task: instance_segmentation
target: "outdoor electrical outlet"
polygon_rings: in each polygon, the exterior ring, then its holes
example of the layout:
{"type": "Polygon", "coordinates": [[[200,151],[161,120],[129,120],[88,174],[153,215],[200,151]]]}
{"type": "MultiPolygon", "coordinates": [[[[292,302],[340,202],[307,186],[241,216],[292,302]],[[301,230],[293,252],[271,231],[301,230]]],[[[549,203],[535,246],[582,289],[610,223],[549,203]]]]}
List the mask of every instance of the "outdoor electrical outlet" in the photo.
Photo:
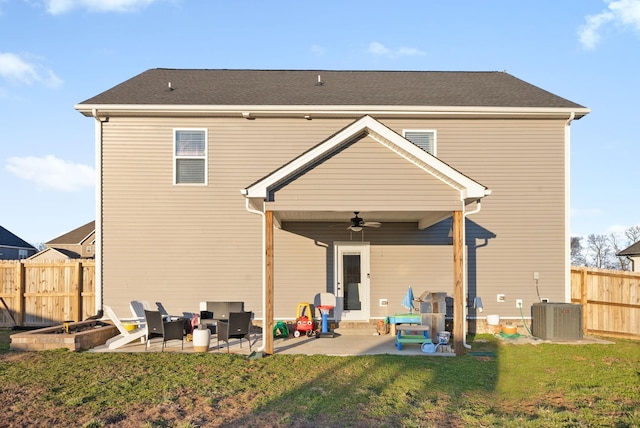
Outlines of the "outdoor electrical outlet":
{"type": "Polygon", "coordinates": [[[523,300],[521,299],[516,299],[516,307],[518,308],[522,308],[523,306],[523,300]]]}
{"type": "Polygon", "coordinates": [[[505,294],[497,294],[497,302],[505,302],[505,294]]]}
{"type": "Polygon", "coordinates": [[[533,279],[535,280],[539,280],[539,272],[533,272],[533,279]]]}
{"type": "Polygon", "coordinates": [[[380,299],[379,302],[379,304],[381,307],[388,306],[388,300],[386,299],[380,299]]]}

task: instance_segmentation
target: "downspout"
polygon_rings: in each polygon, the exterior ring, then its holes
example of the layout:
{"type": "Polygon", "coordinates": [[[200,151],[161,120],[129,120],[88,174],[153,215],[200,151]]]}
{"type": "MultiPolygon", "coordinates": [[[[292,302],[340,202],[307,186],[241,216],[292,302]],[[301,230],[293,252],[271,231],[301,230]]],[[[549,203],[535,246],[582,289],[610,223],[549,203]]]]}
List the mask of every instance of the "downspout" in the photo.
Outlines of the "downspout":
{"type": "Polygon", "coordinates": [[[102,119],[98,117],[98,111],[94,108],[91,113],[96,122],[94,131],[95,151],[95,161],[96,185],[95,192],[96,206],[95,229],[95,243],[94,247],[95,267],[95,306],[97,314],[102,310],[103,294],[103,289],[102,266],[103,261],[102,252],[102,123],[108,119],[104,118],[102,119]]]}
{"type": "Polygon", "coordinates": [[[262,346],[255,352],[263,352],[265,348],[265,342],[264,335],[267,334],[265,326],[266,321],[265,316],[267,308],[266,307],[266,269],[265,265],[266,241],[265,230],[266,224],[265,215],[264,211],[257,210],[250,207],[249,201],[245,189],[241,192],[245,195],[246,209],[248,212],[260,215],[262,219],[262,303],[263,325],[262,333],[263,335],[262,346]]]}
{"type": "Polygon", "coordinates": [[[571,268],[570,221],[570,123],[575,119],[575,112],[571,112],[565,124],[564,136],[565,142],[564,147],[565,153],[564,157],[565,173],[565,202],[564,200],[565,208],[564,210],[565,214],[565,264],[564,268],[565,282],[565,302],[571,302],[571,280],[570,276],[571,268]]]}
{"type": "MultiPolygon", "coordinates": [[[[468,264],[467,263],[466,238],[466,216],[478,213],[481,209],[481,199],[478,199],[476,203],[476,208],[471,211],[463,211],[462,234],[464,267],[463,272],[463,295],[466,300],[468,288],[467,279],[468,264]]],[[[468,306],[468,301],[464,306],[465,308],[463,328],[463,346],[467,349],[471,349],[471,346],[466,342],[468,306]]]]}

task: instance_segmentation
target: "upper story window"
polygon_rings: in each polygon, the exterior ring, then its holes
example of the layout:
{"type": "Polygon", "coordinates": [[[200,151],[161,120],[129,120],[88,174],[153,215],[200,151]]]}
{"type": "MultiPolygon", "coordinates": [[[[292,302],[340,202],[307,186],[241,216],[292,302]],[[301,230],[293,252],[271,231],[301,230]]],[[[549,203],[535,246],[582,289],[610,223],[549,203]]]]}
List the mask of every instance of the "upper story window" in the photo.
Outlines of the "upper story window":
{"type": "Polygon", "coordinates": [[[29,250],[23,249],[18,249],[18,258],[20,259],[24,259],[28,257],[29,256],[28,251],[29,250]]]}
{"type": "Polygon", "coordinates": [[[425,151],[435,156],[436,156],[436,130],[404,130],[403,135],[405,138],[425,151]]]}
{"type": "Polygon", "coordinates": [[[176,129],[174,132],[174,184],[207,184],[207,129],[176,129]]]}

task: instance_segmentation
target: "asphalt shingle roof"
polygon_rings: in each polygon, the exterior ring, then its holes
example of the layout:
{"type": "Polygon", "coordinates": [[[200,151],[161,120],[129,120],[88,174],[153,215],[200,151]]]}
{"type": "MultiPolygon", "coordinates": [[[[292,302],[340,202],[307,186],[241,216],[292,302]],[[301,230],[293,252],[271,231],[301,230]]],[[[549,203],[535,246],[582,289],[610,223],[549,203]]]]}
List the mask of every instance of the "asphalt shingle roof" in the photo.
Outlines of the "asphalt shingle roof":
{"type": "Polygon", "coordinates": [[[638,241],[627,248],[621,251],[616,255],[620,256],[635,256],[640,255],[640,241],[638,241]]]}
{"type": "Polygon", "coordinates": [[[88,223],[73,230],[55,238],[45,243],[53,248],[56,245],[67,244],[65,245],[74,244],[79,244],[88,236],[95,230],[95,220],[88,223]]]}
{"type": "Polygon", "coordinates": [[[182,69],[169,69],[159,68],[146,71],[108,90],[81,103],[92,105],[243,105],[251,106],[268,105],[317,106],[323,105],[416,106],[583,108],[585,107],[521,80],[505,72],[384,71],[277,70],[182,69]]]}
{"type": "Polygon", "coordinates": [[[14,247],[21,248],[32,249],[36,250],[32,245],[17,236],[5,228],[0,225],[0,246],[14,247]]]}

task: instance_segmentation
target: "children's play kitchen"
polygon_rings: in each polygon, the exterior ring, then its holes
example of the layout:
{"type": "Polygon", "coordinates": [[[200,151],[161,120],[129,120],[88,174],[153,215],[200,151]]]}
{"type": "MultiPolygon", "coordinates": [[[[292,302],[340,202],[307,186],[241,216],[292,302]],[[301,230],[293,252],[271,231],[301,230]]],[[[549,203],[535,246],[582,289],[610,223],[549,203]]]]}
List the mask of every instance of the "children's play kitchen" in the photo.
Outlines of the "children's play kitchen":
{"type": "Polygon", "coordinates": [[[446,293],[442,292],[434,293],[429,293],[419,299],[420,313],[414,313],[414,295],[410,286],[407,293],[402,303],[403,306],[409,309],[409,313],[402,314],[398,314],[388,317],[389,323],[393,328],[391,332],[395,332],[395,344],[398,350],[402,350],[404,344],[416,344],[420,345],[423,352],[430,353],[435,352],[440,348],[441,350],[448,345],[450,333],[445,330],[446,302],[446,293]]]}

